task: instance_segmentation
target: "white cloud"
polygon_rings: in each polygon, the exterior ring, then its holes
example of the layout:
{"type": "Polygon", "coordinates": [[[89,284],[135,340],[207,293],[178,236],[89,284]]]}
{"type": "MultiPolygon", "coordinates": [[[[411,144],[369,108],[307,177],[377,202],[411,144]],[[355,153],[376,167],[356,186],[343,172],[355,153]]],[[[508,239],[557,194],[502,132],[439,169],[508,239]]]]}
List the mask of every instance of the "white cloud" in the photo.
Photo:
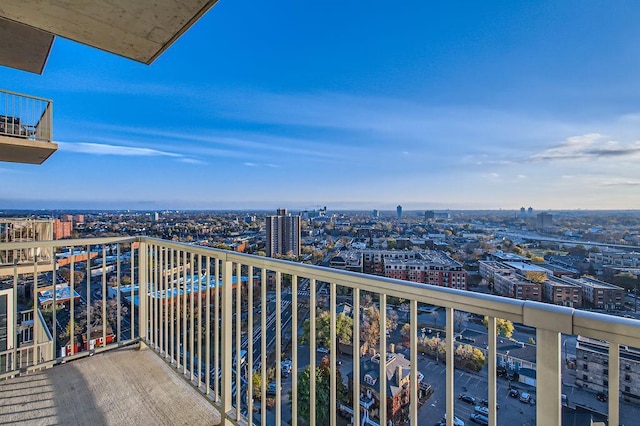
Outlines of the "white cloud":
{"type": "Polygon", "coordinates": [[[59,146],[60,150],[64,151],[96,155],[134,156],[159,156],[174,157],[179,158],[184,155],[171,152],[148,148],[92,143],[80,142],[75,143],[67,142],[56,142],[59,146]]]}
{"type": "Polygon", "coordinates": [[[201,160],[190,158],[180,158],[178,161],[188,164],[197,165],[204,165],[209,164],[206,162],[201,160]]]}
{"type": "Polygon", "coordinates": [[[595,133],[569,137],[564,141],[558,145],[531,156],[529,160],[538,161],[571,160],[604,159],[609,158],[631,158],[640,156],[640,142],[636,142],[624,144],[620,142],[612,140],[605,140],[603,135],[595,133]]]}
{"type": "Polygon", "coordinates": [[[249,162],[246,162],[242,164],[249,167],[256,167],[257,165],[257,164],[249,162]]]}

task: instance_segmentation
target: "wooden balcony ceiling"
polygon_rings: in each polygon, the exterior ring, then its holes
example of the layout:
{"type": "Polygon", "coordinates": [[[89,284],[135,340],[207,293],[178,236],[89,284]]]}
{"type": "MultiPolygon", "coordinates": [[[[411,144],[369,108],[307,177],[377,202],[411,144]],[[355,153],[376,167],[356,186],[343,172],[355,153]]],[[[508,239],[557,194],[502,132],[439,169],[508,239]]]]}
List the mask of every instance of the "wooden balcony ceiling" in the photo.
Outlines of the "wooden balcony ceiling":
{"type": "Polygon", "coordinates": [[[121,0],[64,0],[50,1],[28,0],[3,0],[0,9],[0,64],[6,66],[42,74],[54,36],[59,36],[147,64],[151,63],[181,35],[213,6],[218,0],[149,0],[143,1],[121,0]]]}

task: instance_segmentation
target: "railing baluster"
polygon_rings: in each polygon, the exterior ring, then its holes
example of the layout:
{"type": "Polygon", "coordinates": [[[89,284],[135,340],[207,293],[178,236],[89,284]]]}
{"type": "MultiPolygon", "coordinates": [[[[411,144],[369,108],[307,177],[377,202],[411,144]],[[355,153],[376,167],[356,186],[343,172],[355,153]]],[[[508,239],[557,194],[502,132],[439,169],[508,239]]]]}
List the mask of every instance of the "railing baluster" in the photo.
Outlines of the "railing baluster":
{"type": "Polygon", "coordinates": [[[220,318],[220,309],[221,293],[220,260],[214,257],[214,270],[215,288],[216,290],[214,296],[214,375],[214,398],[216,402],[220,401],[220,391],[221,393],[220,384],[221,369],[220,360],[220,341],[221,337],[220,318]]]}
{"type": "MultiPolygon", "coordinates": [[[[148,342],[148,293],[148,277],[147,260],[149,247],[146,242],[140,242],[138,251],[139,255],[138,270],[138,321],[139,334],[141,339],[148,342]]],[[[133,290],[132,292],[132,308],[135,306],[134,301],[135,300],[133,290]]]]}
{"type": "Polygon", "coordinates": [[[536,415],[538,424],[546,425],[561,424],[561,354],[560,333],[554,331],[537,328],[536,333],[536,383],[538,389],[544,389],[544,392],[537,392],[536,415]]]}
{"type": "Polygon", "coordinates": [[[252,424],[253,420],[253,362],[254,358],[253,345],[253,311],[254,307],[253,296],[253,267],[249,265],[247,275],[248,279],[247,284],[248,302],[248,318],[247,323],[248,327],[247,334],[247,341],[248,345],[247,350],[247,414],[249,424],[252,424]]]}
{"type": "Polygon", "coordinates": [[[449,426],[453,426],[454,414],[454,404],[455,400],[454,389],[454,320],[454,308],[447,307],[445,311],[446,323],[446,374],[446,402],[447,424],[449,426]]]}
{"type": "Polygon", "coordinates": [[[291,318],[291,342],[292,346],[291,363],[292,382],[291,391],[291,407],[292,425],[297,425],[298,409],[297,405],[298,395],[297,371],[298,365],[297,359],[298,355],[298,275],[292,275],[291,304],[292,313],[291,318]]]}
{"type": "Polygon", "coordinates": [[[380,417],[380,425],[387,425],[387,404],[386,391],[387,387],[386,364],[386,348],[387,344],[386,333],[387,328],[386,324],[387,318],[386,305],[386,294],[380,292],[379,297],[380,302],[379,305],[379,316],[380,344],[380,362],[379,366],[380,398],[379,404],[380,408],[379,419],[380,417]]]}
{"type": "MultiPolygon", "coordinates": [[[[90,245],[87,245],[86,248],[87,256],[85,272],[86,270],[86,305],[87,303],[86,312],[86,325],[87,329],[86,342],[87,350],[91,350],[91,308],[92,310],[91,301],[91,277],[90,270],[91,272],[90,263],[90,245]]],[[[104,330],[105,319],[106,315],[103,315],[102,318],[103,326],[104,330]]],[[[104,269],[103,270],[103,274],[105,274],[104,269]]],[[[104,308],[104,302],[103,305],[104,308]]]]}
{"type": "Polygon", "coordinates": [[[487,324],[488,330],[488,339],[487,344],[489,348],[488,353],[488,383],[489,419],[489,426],[496,426],[497,422],[497,380],[496,367],[497,353],[496,318],[493,316],[489,316],[487,324]]]}
{"type": "Polygon", "coordinates": [[[616,425],[620,424],[619,419],[619,395],[620,373],[620,360],[619,356],[620,352],[620,345],[615,342],[609,342],[609,363],[608,367],[609,371],[608,394],[608,425],[616,425]]]}
{"type": "MultiPolygon", "coordinates": [[[[120,261],[121,251],[121,246],[119,243],[117,246],[116,275],[116,315],[117,343],[120,344],[121,342],[121,290],[121,265],[120,261]]],[[[103,324],[103,343],[106,347],[106,329],[103,324]]]]}
{"type": "Polygon", "coordinates": [[[418,425],[418,391],[419,387],[418,378],[418,366],[417,343],[418,330],[417,301],[412,299],[410,302],[410,364],[411,371],[410,384],[410,403],[409,424],[418,425]]]}
{"type": "Polygon", "coordinates": [[[205,279],[206,287],[206,291],[205,296],[206,300],[205,329],[205,372],[204,370],[205,378],[205,391],[206,395],[210,395],[210,374],[211,364],[210,360],[211,352],[210,348],[211,342],[211,335],[210,337],[211,328],[211,275],[210,271],[211,265],[209,256],[207,256],[205,265],[206,271],[205,279]]]}
{"type": "MultiPolygon", "coordinates": [[[[107,286],[106,273],[106,260],[103,255],[103,263],[102,276],[103,276],[101,293],[102,305],[101,313],[102,317],[102,327],[103,345],[107,346],[106,345],[106,329],[107,324],[106,303],[107,286]]],[[[90,301],[90,296],[89,292],[90,286],[90,279],[88,276],[88,291],[87,296],[90,301]]],[[[87,249],[88,257],[89,257],[90,250],[88,245],[87,249]]],[[[87,262],[88,266],[90,262],[88,258],[87,262]]]]}
{"type": "Polygon", "coordinates": [[[352,396],[353,402],[353,425],[360,425],[360,371],[361,361],[360,326],[361,317],[360,314],[360,288],[354,288],[352,297],[353,299],[353,337],[352,335],[353,347],[352,361],[353,367],[353,392],[352,396]]]}
{"type": "Polygon", "coordinates": [[[233,295],[232,288],[232,263],[224,258],[222,261],[222,320],[222,349],[221,353],[222,357],[222,364],[221,368],[222,372],[222,404],[223,414],[229,414],[232,410],[232,337],[232,299],[233,295]]]}
{"type": "Polygon", "coordinates": [[[75,265],[74,258],[73,254],[75,249],[72,245],[70,248],[71,257],[70,264],[69,285],[70,283],[70,324],[69,328],[70,346],[70,351],[66,355],[71,355],[75,354],[75,315],[74,280],[74,275],[75,265]]]}
{"type": "Polygon", "coordinates": [[[203,363],[202,346],[202,305],[203,301],[202,292],[202,285],[204,277],[202,265],[202,255],[198,253],[198,290],[197,307],[198,311],[197,320],[197,334],[198,347],[197,351],[198,357],[198,363],[197,367],[198,375],[198,388],[201,389],[202,379],[202,367],[203,363]]]}
{"type": "Polygon", "coordinates": [[[236,263],[236,277],[235,300],[235,365],[235,372],[236,396],[235,400],[236,406],[236,419],[240,419],[241,415],[241,394],[242,396],[241,387],[241,339],[242,335],[241,312],[241,295],[242,289],[241,270],[242,266],[240,263],[236,263]]]}
{"type": "Polygon", "coordinates": [[[330,396],[329,400],[330,404],[329,410],[330,414],[330,422],[331,426],[335,426],[337,415],[336,411],[337,397],[337,374],[336,370],[337,364],[337,349],[336,316],[337,305],[336,300],[337,293],[336,288],[336,283],[332,281],[330,284],[330,298],[329,302],[330,316],[330,340],[329,344],[330,354],[329,358],[330,362],[330,396]]]}
{"type": "Polygon", "coordinates": [[[275,353],[276,357],[275,362],[276,401],[275,412],[275,421],[276,425],[280,425],[282,422],[282,410],[281,403],[282,405],[281,386],[281,360],[282,338],[282,320],[281,316],[282,306],[282,274],[280,271],[276,271],[276,283],[275,287],[276,295],[276,304],[275,308],[276,320],[275,353]]]}
{"type": "Polygon", "coordinates": [[[310,350],[310,417],[312,424],[315,422],[317,409],[316,404],[316,376],[315,372],[317,363],[316,340],[316,311],[317,301],[316,288],[317,282],[315,278],[310,279],[310,340],[309,344],[310,350]]]}
{"type": "Polygon", "coordinates": [[[261,326],[260,330],[261,340],[261,355],[260,359],[261,377],[261,406],[260,410],[261,414],[261,425],[266,425],[266,400],[267,378],[266,370],[267,358],[267,333],[266,318],[268,307],[266,293],[267,295],[267,270],[263,267],[261,270],[261,326]]]}
{"type": "Polygon", "coordinates": [[[194,358],[195,360],[194,346],[196,335],[194,316],[195,312],[194,302],[195,292],[195,279],[194,275],[195,261],[195,257],[193,253],[189,253],[190,293],[189,301],[190,305],[189,313],[189,355],[190,353],[189,362],[190,381],[193,381],[195,372],[194,367],[194,358]]]}
{"type": "Polygon", "coordinates": [[[38,349],[38,338],[39,324],[37,312],[38,310],[38,271],[37,254],[37,250],[34,250],[33,255],[34,270],[33,275],[34,284],[33,285],[33,335],[32,339],[33,343],[33,354],[32,365],[38,365],[38,359],[37,355],[38,349]]]}

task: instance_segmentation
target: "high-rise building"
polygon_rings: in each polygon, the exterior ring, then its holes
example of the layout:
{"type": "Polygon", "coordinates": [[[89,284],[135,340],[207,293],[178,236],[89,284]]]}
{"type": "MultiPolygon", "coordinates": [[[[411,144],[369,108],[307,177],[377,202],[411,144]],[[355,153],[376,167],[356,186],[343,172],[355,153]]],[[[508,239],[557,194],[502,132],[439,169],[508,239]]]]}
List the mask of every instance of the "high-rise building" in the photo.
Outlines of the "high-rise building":
{"type": "Polygon", "coordinates": [[[266,219],[267,256],[274,257],[277,255],[283,255],[292,254],[296,256],[300,256],[300,251],[301,241],[300,237],[301,233],[301,223],[299,215],[291,216],[286,209],[278,209],[276,215],[267,216],[266,219]]]}
{"type": "Polygon", "coordinates": [[[397,218],[400,219],[402,216],[402,206],[400,205],[398,205],[396,209],[397,214],[397,218]]]}
{"type": "Polygon", "coordinates": [[[73,229],[72,222],[70,221],[55,219],[53,225],[53,238],[56,240],[60,239],[69,238],[72,236],[72,231],[73,229]]]}
{"type": "Polygon", "coordinates": [[[551,214],[544,212],[542,212],[537,214],[537,221],[536,225],[537,229],[542,230],[544,230],[552,226],[552,214],[551,214]]]}
{"type": "Polygon", "coordinates": [[[427,221],[431,220],[435,218],[435,215],[434,211],[425,211],[424,215],[425,221],[427,221]]]}
{"type": "Polygon", "coordinates": [[[379,218],[379,211],[376,209],[375,208],[372,212],[372,218],[379,218]]]}
{"type": "Polygon", "coordinates": [[[84,223],[84,215],[80,214],[79,214],[75,216],[75,221],[77,224],[81,224],[84,223]]]}

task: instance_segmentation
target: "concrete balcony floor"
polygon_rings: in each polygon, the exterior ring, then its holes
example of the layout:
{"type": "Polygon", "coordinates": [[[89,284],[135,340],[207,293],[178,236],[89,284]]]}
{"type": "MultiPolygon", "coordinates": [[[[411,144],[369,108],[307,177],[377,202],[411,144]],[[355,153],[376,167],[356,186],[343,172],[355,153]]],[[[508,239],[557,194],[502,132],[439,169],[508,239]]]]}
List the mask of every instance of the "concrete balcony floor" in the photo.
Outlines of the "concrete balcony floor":
{"type": "Polygon", "coordinates": [[[212,404],[151,350],[140,350],[130,347],[105,352],[56,366],[38,372],[0,381],[0,424],[63,425],[215,425],[220,423],[220,416],[212,404]]]}

